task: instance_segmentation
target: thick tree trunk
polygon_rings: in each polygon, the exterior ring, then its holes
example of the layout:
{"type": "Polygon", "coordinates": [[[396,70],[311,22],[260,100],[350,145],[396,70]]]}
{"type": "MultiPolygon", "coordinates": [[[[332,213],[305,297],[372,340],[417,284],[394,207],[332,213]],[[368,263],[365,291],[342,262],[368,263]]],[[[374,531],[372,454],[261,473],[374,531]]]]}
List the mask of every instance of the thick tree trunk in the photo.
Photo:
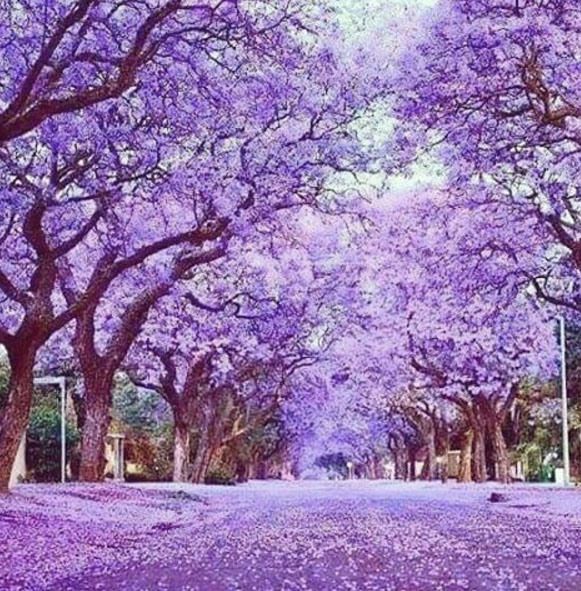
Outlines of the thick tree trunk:
{"type": "Polygon", "coordinates": [[[173,458],[174,462],[173,471],[173,482],[186,482],[189,480],[190,464],[190,429],[186,422],[176,419],[174,429],[174,453],[173,458]]]}
{"type": "Polygon", "coordinates": [[[503,484],[507,484],[511,482],[510,469],[510,460],[506,441],[502,429],[503,425],[506,420],[509,411],[517,397],[518,393],[518,386],[515,382],[511,388],[509,395],[505,400],[485,399],[481,401],[482,410],[485,414],[493,453],[495,479],[503,484]]]}
{"type": "Polygon", "coordinates": [[[99,301],[95,300],[76,320],[74,346],[82,371],[86,401],[86,415],[82,438],[80,480],[88,482],[96,482],[104,480],[105,456],[105,440],[110,421],[109,411],[111,403],[113,382],[115,373],[121,366],[132,344],[138,336],[151,308],[169,289],[172,284],[168,281],[162,281],[137,297],[122,314],[122,323],[110,337],[104,354],[99,354],[96,345],[95,332],[95,322],[99,301]]]}
{"type": "Polygon", "coordinates": [[[85,382],[84,386],[86,415],[84,427],[82,432],[81,451],[80,480],[86,482],[100,482],[104,480],[106,463],[105,452],[106,438],[110,422],[110,405],[113,377],[108,375],[99,377],[95,376],[85,382]]]}
{"type": "Polygon", "coordinates": [[[501,483],[506,484],[510,483],[510,465],[508,452],[505,440],[502,431],[501,425],[494,413],[490,413],[489,422],[492,445],[494,453],[496,471],[495,478],[501,483]]]}
{"type": "Polygon", "coordinates": [[[391,437],[389,446],[391,451],[394,463],[394,479],[403,480],[407,479],[407,449],[403,438],[400,433],[395,432],[391,437]]]}
{"type": "Polygon", "coordinates": [[[383,479],[385,478],[384,469],[383,463],[381,458],[378,456],[374,456],[373,461],[375,477],[377,479],[383,479]]]}
{"type": "Polygon", "coordinates": [[[484,429],[480,424],[473,429],[473,455],[472,459],[473,475],[473,481],[481,483],[487,480],[486,462],[485,443],[485,433],[484,429]]]}
{"type": "Polygon", "coordinates": [[[407,452],[405,449],[396,449],[394,453],[395,473],[395,478],[401,480],[408,480],[408,475],[407,452]]]}
{"type": "Polygon", "coordinates": [[[436,441],[437,439],[437,448],[440,452],[443,460],[440,466],[440,472],[439,477],[442,482],[446,483],[449,477],[449,463],[450,441],[450,436],[448,424],[446,423],[444,419],[440,419],[438,425],[436,441]]]}
{"type": "Polygon", "coordinates": [[[36,353],[36,348],[24,348],[15,353],[9,353],[11,365],[11,373],[8,391],[8,400],[2,414],[0,425],[0,494],[8,491],[11,473],[20,443],[25,434],[28,423],[32,401],[33,389],[33,370],[36,353]]]}
{"type": "Polygon", "coordinates": [[[376,457],[372,455],[372,457],[368,459],[366,466],[367,473],[366,475],[367,479],[373,480],[377,480],[379,477],[378,462],[376,457]]]}
{"type": "Polygon", "coordinates": [[[198,418],[197,428],[199,429],[199,435],[194,458],[192,465],[192,482],[197,483],[203,483],[205,479],[213,456],[220,448],[220,441],[218,441],[217,433],[221,418],[214,407],[215,401],[206,401],[198,418]]]}
{"type": "Polygon", "coordinates": [[[268,466],[266,461],[262,460],[257,460],[255,464],[255,475],[257,479],[262,480],[266,480],[268,477],[268,466]]]}
{"type": "Polygon", "coordinates": [[[242,483],[247,482],[248,478],[247,477],[247,465],[243,462],[237,459],[235,469],[236,479],[238,483],[242,483]]]}
{"type": "Polygon", "coordinates": [[[464,435],[462,445],[460,456],[457,481],[465,483],[472,482],[472,450],[474,435],[472,429],[468,429],[464,435]]]}
{"type": "Polygon", "coordinates": [[[417,479],[416,466],[416,459],[417,449],[414,447],[408,447],[408,469],[406,470],[407,474],[406,473],[407,478],[411,481],[415,481],[417,479]]]}
{"type": "Polygon", "coordinates": [[[470,425],[472,433],[472,479],[476,482],[481,483],[486,481],[488,477],[486,463],[486,423],[481,406],[480,401],[474,398],[464,409],[470,425]]]}
{"type": "Polygon", "coordinates": [[[209,462],[210,449],[209,448],[209,439],[206,425],[202,425],[196,448],[194,459],[192,464],[191,477],[191,481],[194,483],[202,483],[206,475],[207,469],[209,462]]]}
{"type": "Polygon", "coordinates": [[[432,428],[423,433],[426,444],[426,458],[422,470],[421,478],[424,480],[435,480],[437,477],[437,459],[435,435],[434,429],[432,428]]]}
{"type": "Polygon", "coordinates": [[[203,457],[201,465],[201,471],[198,482],[203,482],[208,474],[209,470],[215,451],[215,449],[209,447],[203,457]]]}

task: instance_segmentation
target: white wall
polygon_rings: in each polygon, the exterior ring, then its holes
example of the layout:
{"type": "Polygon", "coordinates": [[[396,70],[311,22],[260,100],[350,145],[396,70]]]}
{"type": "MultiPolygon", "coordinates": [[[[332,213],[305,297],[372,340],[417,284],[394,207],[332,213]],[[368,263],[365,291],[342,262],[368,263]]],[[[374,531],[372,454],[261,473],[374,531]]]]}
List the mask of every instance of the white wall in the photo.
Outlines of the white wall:
{"type": "Polygon", "coordinates": [[[13,487],[21,481],[26,477],[26,432],[21,441],[14,464],[13,465],[9,485],[9,487],[13,487]]]}

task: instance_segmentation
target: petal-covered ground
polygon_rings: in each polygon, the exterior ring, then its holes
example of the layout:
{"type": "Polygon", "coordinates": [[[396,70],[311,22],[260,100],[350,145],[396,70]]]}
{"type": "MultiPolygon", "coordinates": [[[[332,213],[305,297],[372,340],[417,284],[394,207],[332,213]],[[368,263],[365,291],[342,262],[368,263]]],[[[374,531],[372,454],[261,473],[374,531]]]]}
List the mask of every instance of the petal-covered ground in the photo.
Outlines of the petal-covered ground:
{"type": "Polygon", "coordinates": [[[581,491],[523,487],[473,486],[355,481],[351,482],[258,482],[236,487],[88,485],[31,485],[18,487],[12,496],[0,500],[0,587],[1,591],[165,590],[333,591],[400,590],[581,590],[581,491]],[[486,499],[494,489],[508,495],[505,503],[491,503],[486,499]]]}

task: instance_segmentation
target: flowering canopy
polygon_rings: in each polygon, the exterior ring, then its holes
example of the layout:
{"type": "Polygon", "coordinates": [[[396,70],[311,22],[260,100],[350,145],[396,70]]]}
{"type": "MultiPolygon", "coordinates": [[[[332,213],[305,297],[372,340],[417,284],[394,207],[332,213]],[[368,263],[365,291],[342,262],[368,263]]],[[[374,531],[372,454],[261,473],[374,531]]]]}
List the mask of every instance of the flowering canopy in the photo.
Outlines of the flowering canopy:
{"type": "Polygon", "coordinates": [[[79,0],[75,3],[10,2],[0,28],[0,341],[7,351],[11,372],[8,401],[0,421],[0,488],[4,488],[31,407],[33,370],[67,355],[82,378],[87,418],[83,430],[81,478],[99,481],[115,373],[122,370],[171,401],[177,428],[199,420],[202,406],[212,414],[225,398],[236,407],[238,426],[277,407],[302,451],[305,443],[370,456],[378,439],[385,448],[392,434],[419,435],[434,454],[434,433],[461,415],[479,435],[479,416],[493,435],[497,459],[507,459],[500,427],[524,377],[551,375],[554,363],[552,304],[580,313],[581,237],[579,222],[579,23],[574,1],[445,0],[425,11],[411,10],[405,23],[387,22],[381,44],[375,41],[384,14],[366,3],[362,14],[322,1],[141,2],[79,0]],[[391,180],[427,169],[439,182],[402,195],[387,189],[391,180]],[[394,46],[398,30],[410,43],[394,46]]]}

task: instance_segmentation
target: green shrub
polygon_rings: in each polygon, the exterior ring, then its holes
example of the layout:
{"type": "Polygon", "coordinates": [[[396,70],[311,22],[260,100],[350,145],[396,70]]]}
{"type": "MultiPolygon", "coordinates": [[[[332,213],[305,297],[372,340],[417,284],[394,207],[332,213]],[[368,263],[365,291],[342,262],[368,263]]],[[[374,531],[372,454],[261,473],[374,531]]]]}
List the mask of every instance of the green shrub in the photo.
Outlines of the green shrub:
{"type": "MultiPolygon", "coordinates": [[[[60,481],[61,467],[61,418],[60,411],[48,405],[41,405],[32,408],[27,436],[26,459],[28,470],[28,479],[33,481],[44,482],[60,481]]],[[[66,428],[66,441],[67,463],[71,460],[75,448],[79,441],[79,433],[76,427],[67,421],[66,428]]]]}
{"type": "Polygon", "coordinates": [[[10,376],[10,371],[7,358],[3,356],[0,350],[0,412],[3,409],[7,401],[8,395],[8,388],[10,376]]]}
{"type": "Polygon", "coordinates": [[[218,466],[209,470],[203,482],[208,485],[223,485],[232,486],[236,484],[234,476],[231,472],[222,466],[218,466]]]}

